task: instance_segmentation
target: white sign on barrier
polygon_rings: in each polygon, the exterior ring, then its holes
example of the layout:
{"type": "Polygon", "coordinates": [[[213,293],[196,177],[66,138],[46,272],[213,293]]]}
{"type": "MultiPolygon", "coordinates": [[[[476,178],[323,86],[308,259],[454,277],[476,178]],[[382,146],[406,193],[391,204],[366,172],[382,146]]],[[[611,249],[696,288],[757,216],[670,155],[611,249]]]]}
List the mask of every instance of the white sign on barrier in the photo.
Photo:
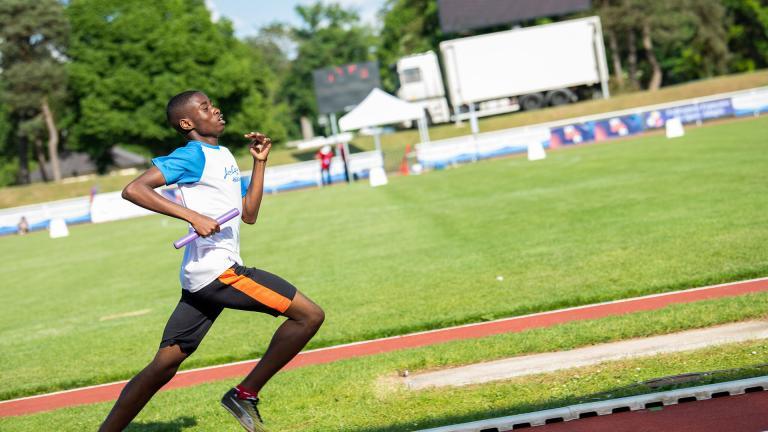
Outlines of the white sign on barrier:
{"type": "Polygon", "coordinates": [[[541,142],[533,142],[528,145],[527,152],[528,160],[532,161],[541,160],[546,158],[546,153],[541,142]]]}
{"type": "Polygon", "coordinates": [[[666,134],[667,138],[675,138],[684,136],[684,128],[682,122],[680,118],[675,117],[667,120],[665,127],[666,127],[666,134]]]}
{"type": "Polygon", "coordinates": [[[54,218],[50,220],[49,229],[49,234],[50,238],[56,238],[67,237],[69,234],[68,228],[64,219],[60,218],[54,218]]]}
{"type": "Polygon", "coordinates": [[[371,187],[376,187],[386,185],[388,182],[387,176],[383,168],[384,167],[379,167],[381,166],[370,169],[369,182],[371,187]]]}

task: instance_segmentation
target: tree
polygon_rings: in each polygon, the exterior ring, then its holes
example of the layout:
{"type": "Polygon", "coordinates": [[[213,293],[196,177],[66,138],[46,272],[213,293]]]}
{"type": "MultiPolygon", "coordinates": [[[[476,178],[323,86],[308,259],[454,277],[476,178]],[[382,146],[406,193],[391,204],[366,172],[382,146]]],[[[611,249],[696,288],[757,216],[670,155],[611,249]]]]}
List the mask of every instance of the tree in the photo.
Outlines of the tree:
{"type": "MultiPolygon", "coordinates": [[[[9,138],[12,126],[9,119],[9,108],[1,102],[0,103],[0,186],[5,186],[13,183],[17,178],[18,167],[16,166],[17,162],[14,156],[15,153],[13,145],[9,145],[10,140],[9,138]]],[[[3,91],[0,85],[0,101],[3,100],[3,91]]]]}
{"type": "Polygon", "coordinates": [[[242,141],[242,132],[257,129],[267,131],[276,142],[285,139],[285,131],[278,120],[279,111],[273,110],[274,77],[261,58],[234,37],[231,23],[225,20],[213,23],[203,0],[170,0],[159,2],[149,2],[138,0],[72,0],[66,10],[73,28],[69,51],[72,94],[71,98],[75,113],[75,125],[72,131],[71,143],[90,153],[102,171],[111,163],[109,150],[113,145],[135,144],[145,147],[154,153],[166,153],[179,145],[180,137],[166,123],[165,106],[170,97],[184,90],[197,89],[204,91],[222,110],[229,124],[222,141],[236,143],[242,141]]]}
{"type": "Polygon", "coordinates": [[[254,56],[260,59],[269,69],[273,77],[272,86],[274,110],[278,113],[277,118],[281,120],[281,126],[286,132],[286,136],[295,136],[299,133],[296,124],[292,121],[290,111],[287,104],[288,100],[282,89],[291,69],[290,52],[295,48],[290,27],[282,23],[273,23],[260,29],[257,35],[245,39],[246,45],[251,49],[254,56]]]}
{"type": "MultiPolygon", "coordinates": [[[[634,89],[639,88],[642,79],[650,90],[657,90],[666,81],[674,83],[724,73],[727,69],[728,52],[723,5],[717,0],[682,0],[671,2],[664,0],[602,0],[597,6],[596,12],[601,16],[615,74],[622,69],[623,64],[627,65],[629,86],[634,89]],[[644,61],[639,59],[638,52],[644,53],[644,61]]],[[[620,86],[624,81],[617,76],[615,80],[620,86]]]]}
{"type": "Polygon", "coordinates": [[[752,71],[756,69],[768,67],[768,0],[723,0],[726,17],[724,21],[728,24],[728,47],[732,54],[729,59],[729,70],[736,72],[752,71]]]}
{"type": "Polygon", "coordinates": [[[395,91],[396,83],[396,77],[392,68],[401,57],[431,50],[438,51],[438,43],[445,38],[439,26],[438,8],[436,0],[387,0],[379,13],[383,23],[380,35],[380,43],[377,50],[377,56],[383,65],[382,78],[384,87],[391,91],[395,91]]]}
{"type": "MultiPolygon", "coordinates": [[[[66,90],[66,74],[62,63],[69,29],[61,3],[54,0],[44,0],[32,2],[21,0],[0,0],[0,58],[3,71],[2,76],[6,83],[5,101],[10,109],[11,120],[17,127],[24,122],[34,121],[36,117],[41,116],[46,128],[37,130],[33,140],[42,139],[40,134],[45,130],[48,136],[48,155],[55,180],[61,180],[58,158],[59,133],[52,106],[64,97],[66,90]]],[[[30,137],[26,134],[20,134],[17,138],[18,142],[19,172],[19,183],[29,183],[28,154],[29,150],[28,141],[30,137]]]]}
{"type": "Polygon", "coordinates": [[[292,62],[288,76],[284,82],[282,91],[292,110],[292,122],[297,125],[301,116],[317,118],[317,108],[312,84],[313,80],[312,73],[315,69],[374,59],[371,47],[374,47],[375,38],[370,28],[360,24],[357,12],[343,9],[340,5],[317,2],[310,5],[295,7],[302,20],[302,24],[292,29],[291,34],[297,46],[297,56],[292,62]]]}

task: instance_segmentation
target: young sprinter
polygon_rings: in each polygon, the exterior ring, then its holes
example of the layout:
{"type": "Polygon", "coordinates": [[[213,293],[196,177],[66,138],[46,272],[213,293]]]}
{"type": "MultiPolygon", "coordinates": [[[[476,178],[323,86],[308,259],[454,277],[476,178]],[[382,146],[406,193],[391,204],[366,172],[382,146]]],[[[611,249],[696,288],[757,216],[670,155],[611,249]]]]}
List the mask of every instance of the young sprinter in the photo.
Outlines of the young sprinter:
{"type": "Polygon", "coordinates": [[[219,145],[218,138],[226,126],[223,115],[201,91],[187,91],[172,97],[167,106],[167,117],[170,124],[188,140],[186,146],[178,148],[169,155],[153,159],[154,166],[131,182],[123,191],[124,198],[149,210],[187,221],[201,237],[186,246],[181,266],[181,299],[165,327],[159,349],[153,360],[127,384],[101,427],[102,432],[122,431],[161,387],[171,380],[181,363],[194,352],[213,323],[224,308],[261,312],[288,318],[276,331],[263,357],[241,383],[224,394],[221,403],[249,431],[265,431],[257,406],[259,391],[274,374],[295,357],[317,331],[324,319],[324,312],[288,282],[263,270],[245,267],[239,253],[239,222],[236,218],[220,226],[213,218],[233,208],[240,209],[243,222],[251,225],[256,221],[262,197],[265,168],[272,141],[263,134],[251,132],[244,136],[250,140],[250,152],[254,160],[251,182],[247,190],[241,186],[240,173],[233,157],[227,148],[219,145]],[[177,183],[183,198],[183,206],[170,201],[155,192],[153,188],[177,183]]]}

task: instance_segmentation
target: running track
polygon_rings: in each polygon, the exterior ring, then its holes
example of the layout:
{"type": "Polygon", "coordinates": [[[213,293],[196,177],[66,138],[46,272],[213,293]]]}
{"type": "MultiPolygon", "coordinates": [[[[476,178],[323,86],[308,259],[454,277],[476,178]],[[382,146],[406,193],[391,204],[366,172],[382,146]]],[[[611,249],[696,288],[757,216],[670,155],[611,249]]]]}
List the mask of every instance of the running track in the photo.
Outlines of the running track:
{"type": "Polygon", "coordinates": [[[656,410],[643,410],[613,414],[541,426],[534,428],[536,432],[701,432],[757,432],[768,431],[768,391],[752,393],[667,406],[656,410]]]}
{"type": "MultiPolygon", "coordinates": [[[[669,305],[768,291],[768,278],[763,278],[621,300],[527,315],[493,321],[454,327],[306,351],[301,353],[283,369],[288,369],[389,352],[397,350],[420,347],[449,341],[484,337],[504,333],[518,332],[531,329],[548,327],[573,321],[588,320],[637,312],[661,309],[669,305]]],[[[126,381],[117,382],[0,402],[0,417],[23,415],[72,406],[116,400],[126,381]]],[[[241,362],[184,371],[177,374],[175,378],[160,391],[191,386],[208,382],[245,376],[258,361],[250,360],[241,362]]]]}

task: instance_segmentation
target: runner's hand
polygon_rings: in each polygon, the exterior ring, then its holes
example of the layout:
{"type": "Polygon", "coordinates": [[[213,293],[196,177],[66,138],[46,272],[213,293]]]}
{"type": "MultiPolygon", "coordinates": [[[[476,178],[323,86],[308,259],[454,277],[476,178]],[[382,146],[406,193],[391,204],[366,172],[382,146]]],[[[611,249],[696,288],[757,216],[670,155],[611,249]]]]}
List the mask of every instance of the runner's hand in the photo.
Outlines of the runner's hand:
{"type": "Polygon", "coordinates": [[[214,219],[203,215],[199,215],[190,222],[193,228],[198,235],[202,237],[207,237],[215,233],[220,232],[220,226],[218,222],[214,219]]]}
{"type": "Polygon", "coordinates": [[[259,132],[250,132],[250,133],[243,135],[250,140],[249,150],[254,159],[261,161],[266,161],[272,144],[271,138],[259,132]]]}

